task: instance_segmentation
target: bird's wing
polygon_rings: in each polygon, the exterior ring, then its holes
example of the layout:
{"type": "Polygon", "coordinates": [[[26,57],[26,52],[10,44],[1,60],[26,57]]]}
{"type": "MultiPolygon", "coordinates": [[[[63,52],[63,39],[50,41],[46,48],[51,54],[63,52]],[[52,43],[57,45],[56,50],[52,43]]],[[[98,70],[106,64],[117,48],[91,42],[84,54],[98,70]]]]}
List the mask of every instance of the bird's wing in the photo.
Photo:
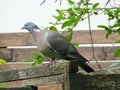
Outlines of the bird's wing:
{"type": "Polygon", "coordinates": [[[49,34],[48,32],[48,35],[46,39],[50,47],[56,51],[56,52],[66,58],[63,59],[76,60],[77,60],[79,66],[85,70],[85,71],[90,72],[94,72],[94,70],[84,62],[88,61],[86,60],[88,59],[86,59],[82,56],[80,55],[76,49],[70,42],[66,40],[64,36],[63,36],[58,33],[54,33],[50,32],[49,34]]]}
{"type": "Polygon", "coordinates": [[[66,55],[67,53],[68,47],[70,43],[65,39],[65,37],[60,34],[56,32],[49,32],[47,38],[46,39],[51,48],[53,49],[58,53],[62,55],[66,55]]]}
{"type": "Polygon", "coordinates": [[[47,37],[47,41],[51,48],[53,49],[60,54],[66,56],[66,59],[74,59],[72,60],[76,59],[81,58],[79,57],[84,58],[82,60],[86,62],[87,60],[80,55],[75,47],[67,40],[66,39],[65,37],[58,33],[56,33],[50,32],[47,37]]]}

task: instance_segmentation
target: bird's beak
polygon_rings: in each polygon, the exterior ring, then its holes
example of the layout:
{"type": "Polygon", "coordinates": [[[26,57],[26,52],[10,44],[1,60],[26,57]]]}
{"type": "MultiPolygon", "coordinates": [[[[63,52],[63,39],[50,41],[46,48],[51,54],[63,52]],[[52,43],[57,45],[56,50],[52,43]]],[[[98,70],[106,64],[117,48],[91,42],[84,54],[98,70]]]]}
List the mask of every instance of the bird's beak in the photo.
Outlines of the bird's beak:
{"type": "Polygon", "coordinates": [[[26,29],[25,27],[22,27],[21,30],[26,29]]]}

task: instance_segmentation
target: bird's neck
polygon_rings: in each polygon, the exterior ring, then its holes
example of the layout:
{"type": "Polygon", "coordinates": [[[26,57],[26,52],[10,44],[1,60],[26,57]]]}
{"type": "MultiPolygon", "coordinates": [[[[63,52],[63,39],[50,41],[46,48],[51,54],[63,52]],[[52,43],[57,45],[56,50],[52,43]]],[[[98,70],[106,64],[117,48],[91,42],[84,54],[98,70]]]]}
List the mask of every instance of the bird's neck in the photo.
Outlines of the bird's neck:
{"type": "Polygon", "coordinates": [[[31,34],[35,32],[34,30],[29,30],[29,31],[31,34]]]}
{"type": "Polygon", "coordinates": [[[36,25],[35,27],[28,29],[30,33],[32,33],[38,30],[40,30],[40,27],[39,29],[36,25]]]}
{"type": "Polygon", "coordinates": [[[45,32],[43,30],[39,29],[34,29],[36,30],[32,30],[30,33],[34,36],[32,37],[36,38],[36,36],[40,36],[44,35],[45,32]]]}
{"type": "MultiPolygon", "coordinates": [[[[31,29],[33,30],[29,30],[29,31],[31,34],[37,32],[38,30],[39,29],[31,29]]],[[[40,31],[41,30],[39,30],[39,31],[40,31]]]]}

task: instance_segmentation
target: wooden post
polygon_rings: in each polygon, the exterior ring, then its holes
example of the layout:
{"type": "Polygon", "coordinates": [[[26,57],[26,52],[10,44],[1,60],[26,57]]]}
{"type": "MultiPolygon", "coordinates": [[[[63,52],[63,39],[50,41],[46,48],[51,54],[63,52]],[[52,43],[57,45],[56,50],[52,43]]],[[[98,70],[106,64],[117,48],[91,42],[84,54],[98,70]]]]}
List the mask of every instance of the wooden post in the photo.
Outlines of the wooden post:
{"type": "Polygon", "coordinates": [[[51,84],[51,85],[54,84],[61,84],[62,88],[61,86],[62,90],[70,90],[69,87],[69,70],[70,62],[66,61],[60,61],[60,62],[52,64],[53,65],[48,65],[46,64],[38,66],[25,68],[12,70],[6,71],[4,71],[0,72],[0,82],[8,82],[17,81],[21,80],[22,84],[21,86],[23,87],[30,86],[48,85],[51,84]]]}

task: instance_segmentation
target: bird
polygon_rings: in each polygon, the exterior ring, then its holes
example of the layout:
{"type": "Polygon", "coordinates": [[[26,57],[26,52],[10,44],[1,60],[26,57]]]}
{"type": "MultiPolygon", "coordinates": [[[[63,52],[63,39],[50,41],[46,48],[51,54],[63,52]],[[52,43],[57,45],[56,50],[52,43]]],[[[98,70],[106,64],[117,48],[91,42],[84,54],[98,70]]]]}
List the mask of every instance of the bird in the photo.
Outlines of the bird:
{"type": "Polygon", "coordinates": [[[89,73],[92,72],[94,72],[94,68],[93,70],[86,62],[88,62],[88,60],[84,57],[77,51],[76,47],[74,47],[72,43],[66,39],[63,35],[58,32],[54,32],[50,30],[46,30],[40,29],[37,25],[32,22],[27,22],[27,24],[26,22],[22,28],[21,28],[22,30],[25,29],[29,31],[32,35],[36,42],[37,46],[37,48],[41,51],[39,52],[46,56],[52,59],[52,61],[60,59],[71,60],[69,61],[73,60],[77,60],[76,61],[80,67],[84,70],[89,73]]]}

